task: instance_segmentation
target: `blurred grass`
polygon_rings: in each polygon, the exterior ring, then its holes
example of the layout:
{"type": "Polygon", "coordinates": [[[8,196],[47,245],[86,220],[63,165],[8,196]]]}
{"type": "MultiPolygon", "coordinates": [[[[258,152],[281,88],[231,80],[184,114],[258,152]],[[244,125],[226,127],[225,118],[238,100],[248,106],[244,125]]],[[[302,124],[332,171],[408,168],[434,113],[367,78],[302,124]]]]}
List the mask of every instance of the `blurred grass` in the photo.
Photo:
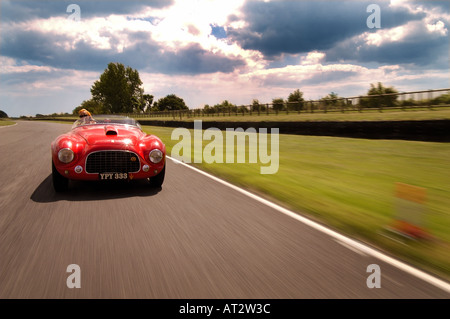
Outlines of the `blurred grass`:
{"type": "MultiPolygon", "coordinates": [[[[280,160],[278,173],[273,175],[260,175],[261,164],[194,164],[204,170],[274,201],[283,206],[290,208],[351,236],[382,248],[426,270],[450,279],[450,160],[450,144],[393,140],[374,140],[328,137],[280,135],[280,160]],[[396,181],[422,187],[427,189],[427,200],[424,206],[426,217],[423,225],[435,237],[434,241],[414,241],[401,238],[392,239],[386,228],[392,224],[396,215],[394,188],[396,181]]],[[[179,141],[171,139],[172,128],[143,126],[146,132],[159,136],[167,146],[167,154],[171,155],[171,149],[179,141]]],[[[204,145],[211,143],[205,140],[204,145]]]]}
{"type": "Polygon", "coordinates": [[[8,119],[0,119],[0,126],[4,126],[11,125],[15,124],[15,122],[8,119]]]}

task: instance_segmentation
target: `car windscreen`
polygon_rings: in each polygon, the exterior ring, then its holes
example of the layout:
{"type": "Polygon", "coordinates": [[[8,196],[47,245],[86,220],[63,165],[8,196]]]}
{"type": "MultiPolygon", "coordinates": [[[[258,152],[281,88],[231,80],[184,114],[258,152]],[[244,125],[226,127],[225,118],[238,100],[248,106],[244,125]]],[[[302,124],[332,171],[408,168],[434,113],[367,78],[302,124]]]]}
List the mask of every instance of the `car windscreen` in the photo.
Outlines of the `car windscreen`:
{"type": "Polygon", "coordinates": [[[73,128],[86,125],[94,125],[111,124],[115,124],[130,125],[135,126],[141,129],[140,125],[137,121],[132,118],[124,117],[113,117],[97,116],[93,116],[91,117],[85,118],[81,118],[75,121],[71,128],[73,128]]]}

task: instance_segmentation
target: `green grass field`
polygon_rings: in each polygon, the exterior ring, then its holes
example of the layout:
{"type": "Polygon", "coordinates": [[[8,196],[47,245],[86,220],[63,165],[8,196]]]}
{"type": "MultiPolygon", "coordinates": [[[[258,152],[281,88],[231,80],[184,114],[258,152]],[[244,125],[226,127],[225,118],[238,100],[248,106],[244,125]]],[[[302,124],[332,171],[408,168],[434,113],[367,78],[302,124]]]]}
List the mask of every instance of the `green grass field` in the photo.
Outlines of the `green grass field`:
{"type": "MultiPolygon", "coordinates": [[[[437,143],[391,140],[374,140],[327,137],[280,135],[279,142],[279,169],[277,174],[269,175],[260,174],[261,164],[195,164],[202,169],[233,183],[244,187],[289,208],[302,213],[314,219],[351,236],[387,250],[409,262],[431,272],[450,278],[450,160],[450,145],[445,143],[437,143]],[[427,200],[422,207],[424,211],[423,225],[435,239],[430,241],[415,241],[397,236],[385,230],[394,222],[398,213],[394,188],[396,181],[425,188],[427,192],[427,200]]],[[[167,145],[167,154],[171,155],[172,147],[179,142],[171,139],[172,128],[144,126],[145,131],[159,136],[167,145]]],[[[211,143],[205,140],[204,145],[211,143]]]]}
{"type": "Polygon", "coordinates": [[[0,119],[0,126],[4,126],[11,125],[15,124],[15,122],[8,119],[0,119]]]}

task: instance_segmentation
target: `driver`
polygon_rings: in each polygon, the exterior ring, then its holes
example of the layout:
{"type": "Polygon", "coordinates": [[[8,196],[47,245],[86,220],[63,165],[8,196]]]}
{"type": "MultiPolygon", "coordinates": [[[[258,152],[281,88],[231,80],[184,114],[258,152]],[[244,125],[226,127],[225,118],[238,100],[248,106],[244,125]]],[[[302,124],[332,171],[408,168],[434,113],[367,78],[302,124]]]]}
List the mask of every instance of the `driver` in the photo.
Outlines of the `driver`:
{"type": "Polygon", "coordinates": [[[79,120],[81,125],[90,124],[96,123],[96,122],[92,117],[91,113],[85,109],[81,109],[79,112],[79,114],[80,120],[79,120]]]}

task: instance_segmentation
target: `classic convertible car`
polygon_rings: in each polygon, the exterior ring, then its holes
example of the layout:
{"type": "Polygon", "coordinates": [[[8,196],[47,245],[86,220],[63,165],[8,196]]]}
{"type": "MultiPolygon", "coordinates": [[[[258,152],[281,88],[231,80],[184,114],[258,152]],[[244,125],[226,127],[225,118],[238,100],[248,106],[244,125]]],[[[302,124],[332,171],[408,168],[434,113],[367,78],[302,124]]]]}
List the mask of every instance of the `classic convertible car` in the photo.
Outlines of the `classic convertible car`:
{"type": "Polygon", "coordinates": [[[71,131],[56,138],[51,144],[52,162],[52,176],[54,188],[57,192],[67,191],[69,184],[69,180],[128,180],[147,179],[152,187],[162,187],[165,175],[165,157],[166,153],[165,146],[158,137],[144,133],[138,122],[131,118],[119,116],[96,116],[88,121],[82,118],[76,121],[73,125],[71,131]]]}

